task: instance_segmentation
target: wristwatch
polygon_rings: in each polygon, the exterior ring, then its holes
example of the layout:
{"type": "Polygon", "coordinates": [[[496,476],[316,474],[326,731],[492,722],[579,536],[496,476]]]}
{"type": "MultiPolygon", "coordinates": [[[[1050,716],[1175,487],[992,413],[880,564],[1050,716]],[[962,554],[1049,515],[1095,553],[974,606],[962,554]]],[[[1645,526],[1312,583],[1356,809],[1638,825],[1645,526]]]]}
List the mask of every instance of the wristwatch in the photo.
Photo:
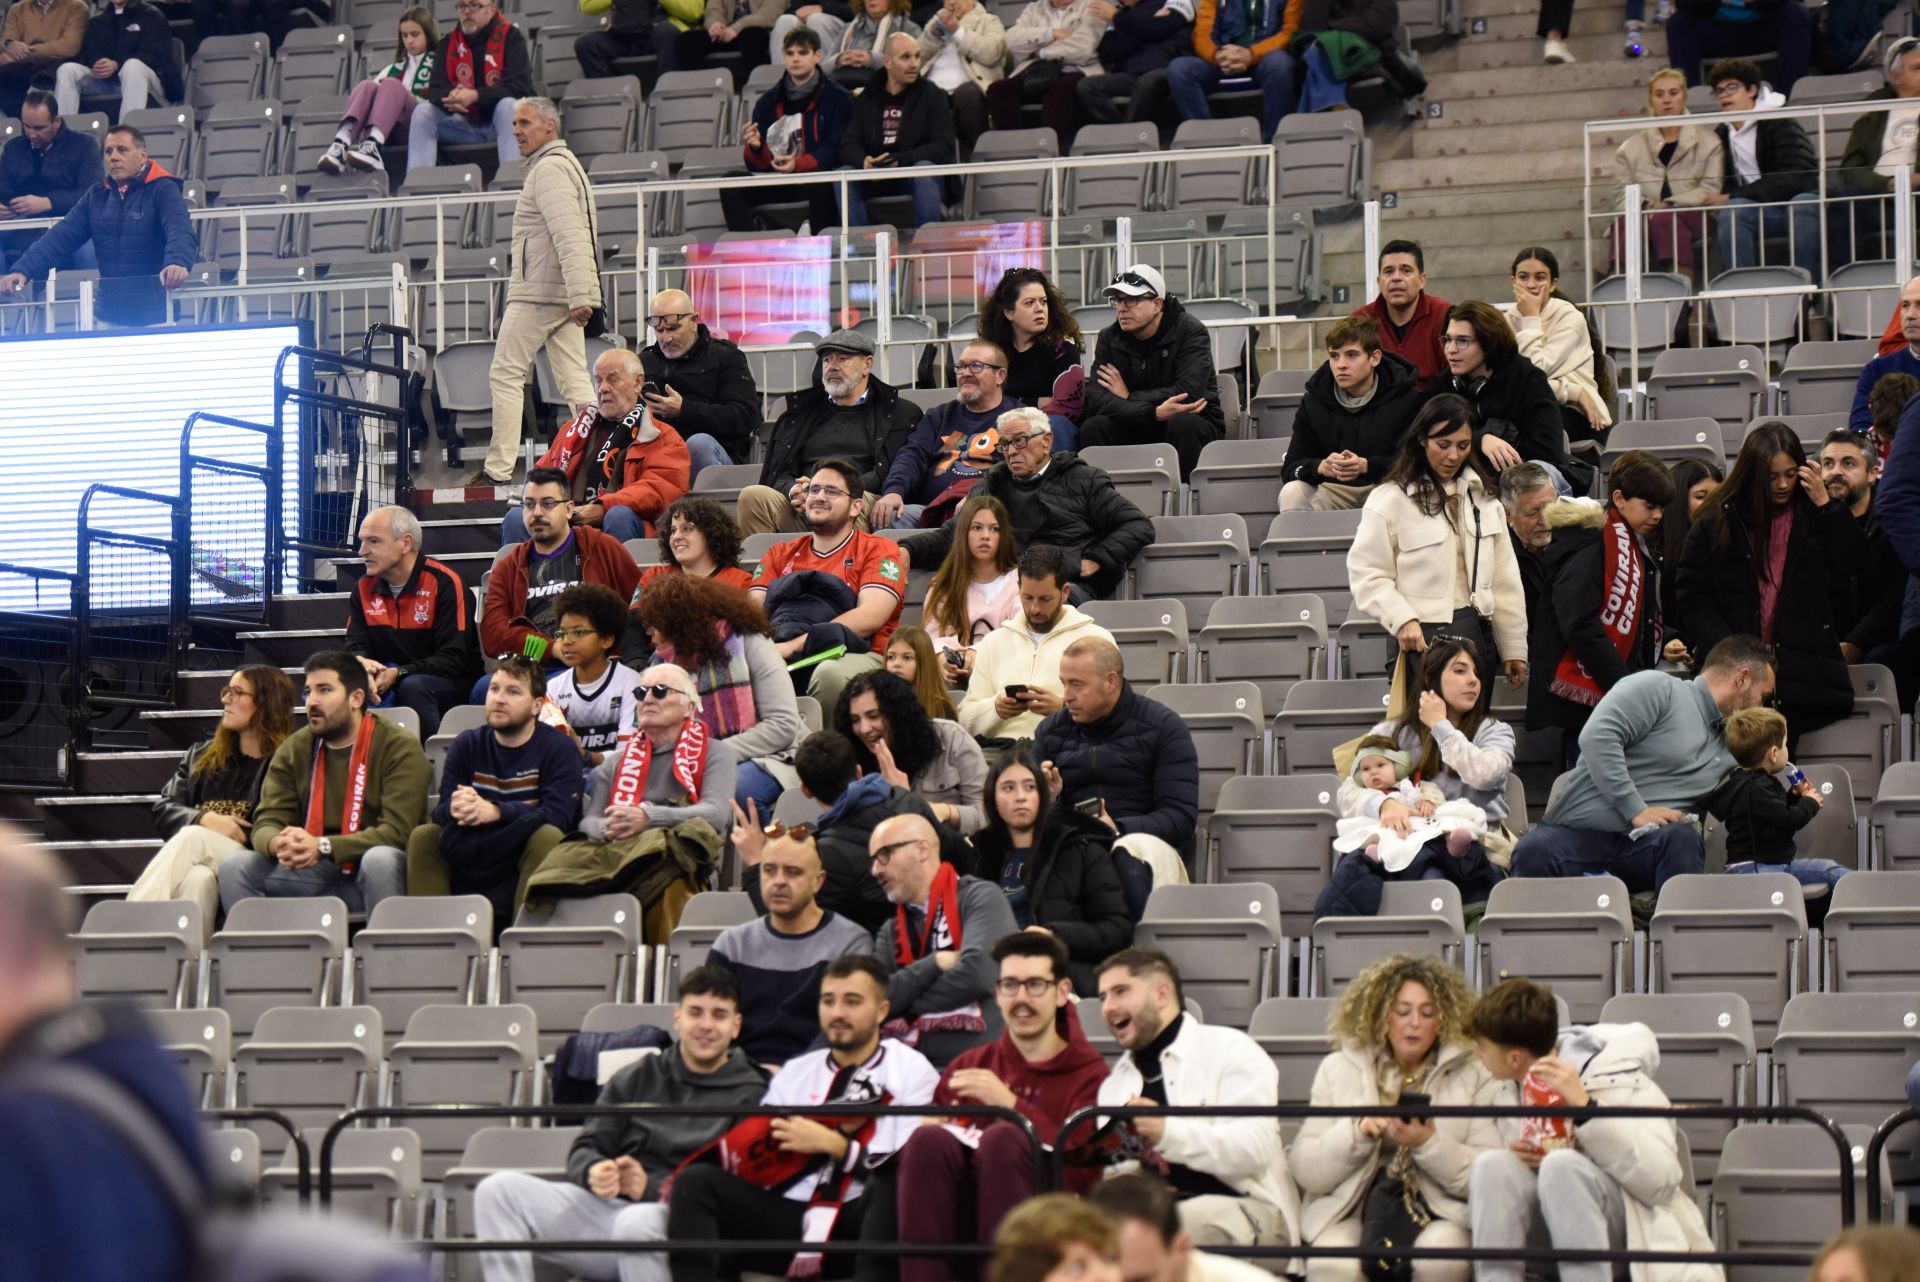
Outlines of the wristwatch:
{"type": "Polygon", "coordinates": [[[317,840],[317,849],[320,856],[326,858],[332,858],[332,846],[329,838],[322,836],[317,840]]]}

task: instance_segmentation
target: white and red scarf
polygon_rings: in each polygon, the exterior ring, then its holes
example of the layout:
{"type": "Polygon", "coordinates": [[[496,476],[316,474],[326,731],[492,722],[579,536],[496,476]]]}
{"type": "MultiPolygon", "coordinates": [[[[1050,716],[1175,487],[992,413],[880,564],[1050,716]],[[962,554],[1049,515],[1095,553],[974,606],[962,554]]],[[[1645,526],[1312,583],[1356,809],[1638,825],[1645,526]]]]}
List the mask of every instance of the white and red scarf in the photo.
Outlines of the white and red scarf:
{"type": "MultiPolygon", "coordinates": [[[[687,720],[674,746],[671,764],[673,776],[686,794],[689,805],[698,803],[710,742],[709,733],[699,717],[695,716],[687,720]]],[[[643,731],[636,730],[629,740],[615,769],[609,806],[638,807],[644,796],[653,749],[650,737],[643,731]]]]}
{"type": "MultiPolygon", "coordinates": [[[[902,969],[942,949],[958,950],[963,946],[962,919],[958,905],[958,874],[952,864],[941,862],[933,880],[923,927],[916,942],[905,905],[896,905],[894,960],[902,969]]],[[[882,1029],[882,1037],[892,1037],[917,1048],[922,1035],[941,1031],[980,1032],[985,1028],[983,1012],[977,1002],[951,1011],[921,1013],[910,1020],[903,1017],[891,1020],[882,1029]]]]}
{"type": "MultiPolygon", "coordinates": [[[[1601,533],[1603,560],[1603,590],[1599,616],[1606,636],[1624,662],[1633,651],[1645,614],[1645,566],[1635,546],[1636,538],[1616,508],[1609,506],[1601,533]]],[[[1570,647],[1562,654],[1549,688],[1554,695],[1588,707],[1596,706],[1604,693],[1570,647]]]]}
{"type": "MultiPolygon", "coordinates": [[[[369,772],[370,753],[375,734],[376,716],[363,712],[348,762],[346,790],[338,835],[351,834],[359,831],[363,819],[369,772]]],[[[304,827],[315,836],[325,835],[326,781],[327,747],[316,735],[309,800],[304,827]]],[[[344,863],[343,870],[351,870],[344,863]]]]}

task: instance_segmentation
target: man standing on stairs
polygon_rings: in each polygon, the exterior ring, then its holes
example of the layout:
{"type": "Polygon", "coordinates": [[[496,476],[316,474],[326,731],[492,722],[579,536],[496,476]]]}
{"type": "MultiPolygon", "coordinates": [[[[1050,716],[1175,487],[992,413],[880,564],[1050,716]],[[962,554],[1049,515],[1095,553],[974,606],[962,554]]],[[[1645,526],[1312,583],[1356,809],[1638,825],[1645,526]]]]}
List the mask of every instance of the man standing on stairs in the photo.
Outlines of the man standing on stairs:
{"type": "Polygon", "coordinates": [[[1353,313],[1370,317],[1378,328],[1382,349],[1415,365],[1421,390],[1427,390],[1435,378],[1449,374],[1441,342],[1451,304],[1424,291],[1428,282],[1421,245],[1408,240],[1391,240],[1380,250],[1377,297],[1353,313]]]}
{"type": "Polygon", "coordinates": [[[378,706],[411,707],[420,718],[422,739],[437,733],[444,711],[464,701],[480,670],[471,600],[456,570],[423,555],[423,529],[411,509],[389,505],[372,511],[361,523],[359,550],[365,569],[350,597],[345,649],[359,660],[378,706]]]}

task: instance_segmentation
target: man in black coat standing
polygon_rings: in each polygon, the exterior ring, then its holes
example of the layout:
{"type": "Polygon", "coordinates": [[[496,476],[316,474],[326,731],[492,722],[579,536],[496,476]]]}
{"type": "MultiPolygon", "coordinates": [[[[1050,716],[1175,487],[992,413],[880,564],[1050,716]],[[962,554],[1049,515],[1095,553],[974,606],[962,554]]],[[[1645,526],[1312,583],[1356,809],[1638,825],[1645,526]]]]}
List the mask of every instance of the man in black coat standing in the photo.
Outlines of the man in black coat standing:
{"type": "Polygon", "coordinates": [[[644,323],[654,332],[655,342],[639,349],[645,380],[643,395],[652,416],[673,426],[686,439],[693,478],[705,467],[747,460],[753,432],[762,422],[760,395],[744,353],[730,341],[713,336],[699,316],[689,295],[676,288],[655,293],[644,323]]]}
{"type": "Polygon", "coordinates": [[[1422,401],[1416,369],[1409,360],[1383,351],[1378,328],[1370,318],[1361,313],[1339,321],[1327,333],[1328,361],[1308,379],[1282,466],[1281,512],[1359,509],[1373,487],[1391,468],[1400,440],[1422,401]]]}
{"type": "MultiPolygon", "coordinates": [[[[922,78],[917,37],[898,31],[886,39],[881,69],[854,102],[851,119],[840,149],[840,167],[858,170],[895,169],[955,163],[956,155],[952,110],[947,93],[922,78]]],[[[923,177],[885,182],[855,183],[848,185],[849,226],[867,225],[866,200],[911,191],[915,227],[942,220],[942,179],[923,177]]]]}
{"type": "Polygon", "coordinates": [[[1116,323],[1102,330],[1097,339],[1092,378],[1087,387],[1087,415],[1080,427],[1079,447],[1169,442],[1177,452],[1183,482],[1195,466],[1202,446],[1224,435],[1224,418],[1210,338],[1204,324],[1184,311],[1178,300],[1169,296],[1162,275],[1149,265],[1137,264],[1122,270],[1104,292],[1116,309],[1116,323]]]}

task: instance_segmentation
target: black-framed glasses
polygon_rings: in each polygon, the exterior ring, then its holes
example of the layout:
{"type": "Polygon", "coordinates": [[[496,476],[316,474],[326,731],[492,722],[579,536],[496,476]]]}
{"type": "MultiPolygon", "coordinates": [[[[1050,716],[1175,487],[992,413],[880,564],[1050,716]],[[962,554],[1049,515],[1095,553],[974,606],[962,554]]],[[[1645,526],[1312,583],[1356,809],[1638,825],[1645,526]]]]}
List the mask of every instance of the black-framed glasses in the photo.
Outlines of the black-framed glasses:
{"type": "Polygon", "coordinates": [[[1020,448],[1035,440],[1051,434],[1048,432],[1032,432],[1019,436],[1002,436],[999,441],[1003,450],[1020,448]]]}
{"type": "Polygon", "coordinates": [[[999,370],[1006,367],[984,361],[955,362],[953,369],[956,375],[961,374],[981,375],[990,370],[999,370]]]}
{"type": "Polygon", "coordinates": [[[887,867],[890,863],[896,852],[908,846],[919,844],[924,839],[916,837],[888,844],[873,852],[870,857],[870,865],[877,867],[887,867]]]}
{"type": "Polygon", "coordinates": [[[1023,991],[1028,997],[1037,999],[1044,996],[1060,982],[1056,978],[1036,977],[1022,978],[1001,978],[995,981],[995,991],[1000,997],[1013,998],[1023,991]]]}
{"type": "Polygon", "coordinates": [[[539,512],[549,512],[571,504],[571,499],[564,498],[562,499],[551,499],[529,500],[523,501],[523,510],[539,512]]]}
{"type": "Polygon", "coordinates": [[[646,316],[643,320],[648,327],[657,331],[663,329],[674,328],[691,317],[694,313],[672,313],[646,316]]]}
{"type": "Polygon", "coordinates": [[[665,683],[637,686],[636,690],[644,700],[662,701],[672,695],[685,693],[676,686],[665,683]]]}
{"type": "Polygon", "coordinates": [[[1736,81],[1727,81],[1712,87],[1712,92],[1717,98],[1730,96],[1746,88],[1743,82],[1736,81]]]}
{"type": "Polygon", "coordinates": [[[803,489],[805,494],[810,497],[819,497],[834,498],[845,497],[849,495],[849,491],[843,488],[822,484],[810,484],[803,489]]]}

